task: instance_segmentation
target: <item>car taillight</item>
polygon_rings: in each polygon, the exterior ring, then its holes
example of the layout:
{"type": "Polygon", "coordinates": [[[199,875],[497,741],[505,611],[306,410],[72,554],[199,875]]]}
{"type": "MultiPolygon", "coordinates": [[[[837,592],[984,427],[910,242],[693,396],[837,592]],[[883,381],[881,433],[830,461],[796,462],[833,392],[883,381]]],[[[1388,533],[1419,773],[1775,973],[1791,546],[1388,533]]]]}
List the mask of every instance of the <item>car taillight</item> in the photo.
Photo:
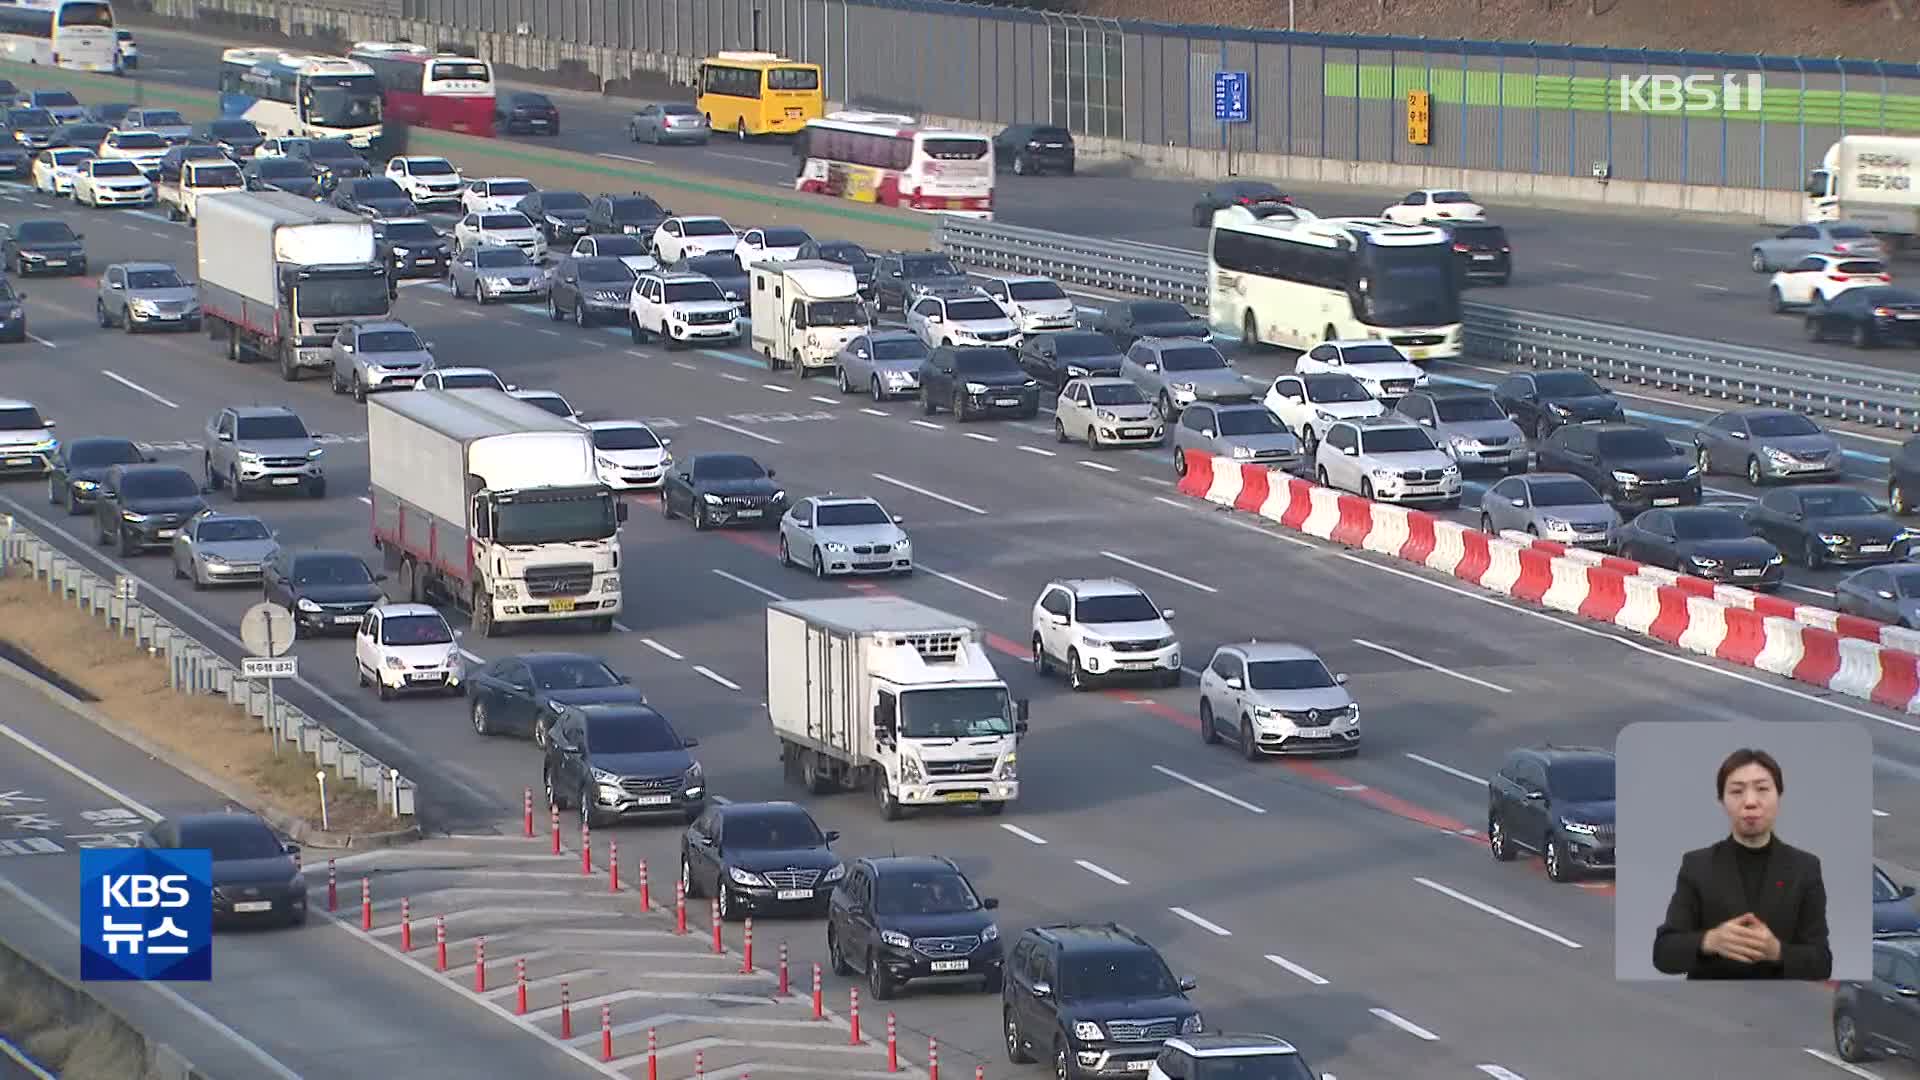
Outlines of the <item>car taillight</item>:
{"type": "Polygon", "coordinates": [[[1846,252],[1851,250],[1851,246],[1845,242],[1834,243],[1834,250],[1838,252],[1846,252]]]}
{"type": "Polygon", "coordinates": [[[1468,252],[1471,250],[1469,246],[1463,243],[1456,243],[1452,245],[1454,251],[1463,253],[1468,252]]]}
{"type": "Polygon", "coordinates": [[[1886,307],[1876,307],[1873,311],[1873,315],[1878,318],[1891,318],[1895,314],[1894,309],[1886,307]]]}
{"type": "Polygon", "coordinates": [[[1837,282],[1845,282],[1851,280],[1850,275],[1840,274],[1828,274],[1826,279],[1837,282]]]}
{"type": "Polygon", "coordinates": [[[1252,200],[1248,197],[1242,196],[1237,199],[1238,204],[1243,205],[1251,205],[1252,200]]]}

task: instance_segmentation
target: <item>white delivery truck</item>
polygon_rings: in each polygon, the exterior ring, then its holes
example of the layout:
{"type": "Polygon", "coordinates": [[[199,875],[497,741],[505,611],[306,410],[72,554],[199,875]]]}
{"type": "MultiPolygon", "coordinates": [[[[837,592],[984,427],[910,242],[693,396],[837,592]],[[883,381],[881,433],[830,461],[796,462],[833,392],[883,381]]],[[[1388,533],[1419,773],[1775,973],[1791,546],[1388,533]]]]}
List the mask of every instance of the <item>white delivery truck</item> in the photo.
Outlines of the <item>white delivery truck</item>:
{"type": "Polygon", "coordinates": [[[1894,250],[1911,245],[1920,233],[1920,137],[1869,135],[1847,135],[1827,149],[1820,168],[1810,174],[1806,188],[1805,221],[1809,223],[1843,220],[1862,225],[1884,238],[1894,250]]]}
{"type": "Polygon", "coordinates": [[[211,337],[224,341],[228,358],[238,363],[257,357],[275,360],[285,381],[296,381],[306,371],[331,367],[331,343],[341,328],[353,321],[386,318],[391,310],[392,294],[386,272],[376,255],[373,225],[357,215],[284,192],[238,192],[196,203],[199,287],[206,326],[211,337]]]}
{"type": "Polygon", "coordinates": [[[766,357],[772,370],[791,366],[800,378],[836,367],[836,356],[843,345],[871,328],[871,316],[860,296],[858,278],[848,266],[824,260],[758,261],[750,267],[752,346],[766,357]]]}
{"type": "Polygon", "coordinates": [[[495,389],[467,389],[371,395],[368,410],[373,542],[398,582],[399,601],[442,601],[469,612],[475,633],[492,638],[510,624],[583,619],[596,631],[609,632],[623,605],[618,563],[618,528],[627,508],[599,478],[591,431],[495,389]]]}
{"type": "Polygon", "coordinates": [[[785,775],[814,793],[861,790],[871,791],[883,817],[894,821],[909,807],[972,805],[996,815],[1018,796],[1017,744],[1027,728],[1027,701],[1015,701],[989,661],[981,628],[964,619],[896,596],[862,596],[808,601],[781,601],[767,606],[767,693],[772,726],[781,743],[785,775]]]}
{"type": "Polygon", "coordinates": [[[197,223],[199,200],[205,196],[219,196],[246,191],[245,179],[239,166],[233,162],[222,160],[189,160],[181,163],[176,171],[163,170],[156,185],[158,202],[165,207],[169,220],[197,223]]]}

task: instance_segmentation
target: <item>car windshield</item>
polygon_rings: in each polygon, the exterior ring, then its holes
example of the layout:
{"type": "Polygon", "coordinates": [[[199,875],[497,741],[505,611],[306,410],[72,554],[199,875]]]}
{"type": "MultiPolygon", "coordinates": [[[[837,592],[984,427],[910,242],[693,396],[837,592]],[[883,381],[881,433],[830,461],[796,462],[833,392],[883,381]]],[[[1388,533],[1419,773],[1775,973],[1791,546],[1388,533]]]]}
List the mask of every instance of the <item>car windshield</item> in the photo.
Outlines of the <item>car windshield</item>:
{"type": "Polygon", "coordinates": [[[457,170],[447,160],[428,158],[411,160],[408,165],[408,171],[411,175],[420,176],[443,176],[455,174],[457,170]]]}
{"type": "Polygon", "coordinates": [[[1537,507],[1559,507],[1581,505],[1595,505],[1601,503],[1602,499],[1595,489],[1585,481],[1575,478],[1536,480],[1529,485],[1533,505],[1537,507]]]}
{"type": "Polygon", "coordinates": [[[1594,760],[1561,762],[1551,765],[1548,770],[1548,786],[1553,796],[1561,802],[1598,802],[1613,801],[1616,789],[1614,761],[1610,758],[1594,760]]]}
{"type": "Polygon", "coordinates": [[[1810,418],[1794,413],[1768,413],[1749,417],[1748,427],[1752,435],[1761,438],[1817,435],[1823,430],[1810,418]]]}
{"type": "Polygon", "coordinates": [[[204,521],[197,531],[198,542],[205,543],[258,541],[271,539],[271,533],[265,524],[257,519],[233,518],[204,521]]]}
{"type": "Polygon", "coordinates": [[[1088,388],[1094,404],[1100,406],[1135,405],[1146,404],[1148,400],[1142,391],[1131,382],[1117,382],[1093,385],[1088,388]]]}
{"type": "Polygon", "coordinates": [[[818,507],[815,524],[823,527],[846,526],[888,525],[892,520],[879,504],[872,502],[825,503],[818,507]]]}
{"type": "Polygon", "coordinates": [[[255,820],[236,815],[236,821],[185,826],[179,830],[179,847],[186,849],[207,849],[215,863],[282,858],[287,857],[282,844],[269,828],[255,820]]]}
{"type": "Polygon", "coordinates": [[[262,178],[271,179],[306,178],[311,177],[313,169],[305,163],[295,159],[283,158],[258,158],[252,164],[253,171],[262,178]]]}
{"type": "Polygon", "coordinates": [[[396,199],[407,198],[405,191],[394,181],[383,178],[374,178],[355,181],[352,190],[355,198],[379,198],[396,199]]]}
{"type": "Polygon", "coordinates": [[[344,555],[326,555],[299,557],[295,562],[292,576],[294,583],[302,585],[360,585],[372,583],[372,576],[363,562],[356,557],[344,555]]]}
{"type": "Polygon", "coordinates": [[[1159,354],[1163,370],[1169,372],[1214,370],[1228,367],[1224,357],[1216,350],[1209,347],[1188,347],[1164,350],[1159,354]]]}
{"type": "Polygon", "coordinates": [[[351,276],[319,276],[300,279],[297,285],[296,304],[299,318],[313,318],[368,316],[384,317],[390,310],[389,286],[384,275],[355,274],[351,276]]]}
{"type": "Polygon", "coordinates": [[[1459,204],[1472,202],[1471,196],[1467,192],[1461,191],[1436,191],[1431,194],[1431,202],[1435,204],[1459,204]]]}
{"type": "Polygon", "coordinates": [[[1084,624],[1099,624],[1149,622],[1160,620],[1163,616],[1146,595],[1138,592],[1083,597],[1078,600],[1074,614],[1077,621],[1084,624]]]}
{"type": "Polygon", "coordinates": [[[250,139],[260,137],[257,128],[249,121],[241,119],[221,119],[210,122],[207,129],[209,135],[221,139],[250,139]]]}
{"type": "Polygon", "coordinates": [[[1493,397],[1470,397],[1434,399],[1434,405],[1440,421],[1444,423],[1499,421],[1508,418],[1493,397]]]}
{"type": "Polygon", "coordinates": [[[660,448],[660,441],[651,430],[642,426],[635,425],[594,429],[593,436],[595,448],[600,450],[617,451],[648,450],[660,448]]]}
{"type": "Polygon", "coordinates": [[[347,161],[358,159],[360,155],[350,142],[340,139],[312,139],[305,143],[307,157],[316,161],[326,161],[330,160],[347,161]]]}
{"type": "Polygon", "coordinates": [[[1901,570],[1892,573],[1894,590],[1901,598],[1920,598],[1920,570],[1901,570]]]}
{"type": "Polygon", "coordinates": [[[96,178],[129,177],[141,176],[139,169],[131,161],[94,161],[91,170],[92,175],[96,178]]]}
{"type": "Polygon", "coordinates": [[[525,215],[516,213],[482,215],[478,226],[485,230],[531,230],[533,227],[531,222],[525,215]]]}
{"type": "Polygon", "coordinates": [[[1542,398],[1559,398],[1604,396],[1607,392],[1585,372],[1562,371],[1542,374],[1534,376],[1534,385],[1537,392],[1542,398]]]}
{"type": "Polygon", "coordinates": [[[1601,433],[1597,446],[1604,457],[1615,459],[1654,459],[1676,456],[1679,452],[1661,435],[1650,430],[1634,429],[1601,433]]]}
{"type": "Polygon", "coordinates": [[[684,116],[696,116],[701,115],[696,107],[683,103],[671,103],[660,106],[660,111],[665,114],[684,116]]]}
{"type": "Polygon", "coordinates": [[[51,128],[56,124],[52,115],[44,109],[36,108],[10,110],[8,114],[8,123],[10,127],[22,129],[51,128]]]}
{"type": "Polygon", "coordinates": [[[688,272],[700,274],[714,278],[743,276],[744,272],[738,261],[730,254],[696,257],[686,261],[685,268],[688,272]]]}
{"type": "Polygon", "coordinates": [[[928,353],[926,346],[916,338],[893,337],[872,339],[871,348],[874,360],[894,360],[923,359],[928,353]]]}
{"type": "Polygon", "coordinates": [[[1340,351],[1341,356],[1346,364],[1406,364],[1406,358],[1392,345],[1360,345],[1344,347],[1340,351]]]}
{"type": "Polygon", "coordinates": [[[127,286],[131,289],[139,290],[154,289],[172,289],[184,287],[184,282],[173,269],[164,269],[128,271],[127,276],[127,286]]]}
{"type": "Polygon", "coordinates": [[[1683,541],[1744,539],[1752,535],[1743,520],[1737,515],[1730,512],[1717,510],[1699,510],[1687,513],[1672,513],[1671,518],[1676,537],[1683,541]]]}
{"type": "Polygon", "coordinates": [[[196,496],[200,493],[199,485],[192,475],[180,469],[166,469],[161,471],[125,476],[121,483],[122,496],[135,499],[183,499],[196,496]]]}
{"type": "Polygon", "coordinates": [[[569,418],[574,415],[569,403],[560,395],[551,393],[530,393],[517,396],[519,400],[558,417],[569,418]]]}
{"type": "Polygon", "coordinates": [[[33,100],[36,105],[49,108],[58,107],[77,107],[79,103],[72,93],[65,91],[36,91],[33,95],[33,100]]]}
{"type": "Polygon", "coordinates": [[[683,744],[676,732],[663,716],[643,715],[597,717],[589,721],[586,733],[588,748],[593,754],[645,754],[669,752],[683,749],[683,744]]]}
{"type": "Polygon", "coordinates": [[[614,220],[625,221],[648,219],[655,219],[665,216],[665,209],[656,201],[648,197],[624,197],[611,200],[611,212],[614,220]]]}
{"type": "Polygon", "coordinates": [[[639,238],[628,235],[605,235],[595,237],[592,245],[596,255],[603,257],[620,257],[646,254],[646,248],[639,238]]]}
{"type": "MultiPolygon", "coordinates": [[[[84,441],[70,445],[68,453],[70,466],[78,468],[91,468],[119,464],[131,464],[143,461],[143,456],[138,446],[130,441],[120,440],[101,440],[97,441],[84,441]]],[[[10,415],[16,410],[0,410],[0,429],[19,430],[10,422],[10,415]]],[[[34,422],[30,427],[40,427],[39,418],[32,410],[28,410],[34,422]]]]}
{"type": "Polygon", "coordinates": [[[145,150],[164,149],[168,144],[164,137],[154,132],[127,132],[119,135],[115,141],[115,145],[122,149],[145,150]]]}
{"type": "Polygon", "coordinates": [[[0,408],[0,430],[18,431],[31,430],[42,430],[46,428],[45,421],[33,406],[0,408]]]}
{"type": "Polygon", "coordinates": [[[664,286],[664,298],[667,303],[704,301],[721,301],[725,299],[724,293],[716,283],[711,281],[695,281],[669,283],[664,286]]]}
{"type": "Polygon", "coordinates": [[[908,738],[976,738],[1008,735],[1014,732],[1009,693],[1003,686],[945,689],[923,689],[903,693],[900,703],[900,732],[908,738]]]}
{"type": "Polygon", "coordinates": [[[1247,665],[1248,688],[1254,690],[1289,691],[1328,688],[1339,684],[1318,657],[1281,660],[1249,661],[1247,665]]]}
{"type": "Polygon", "coordinates": [[[955,371],[960,374],[975,375],[1019,371],[1018,367],[1010,353],[1001,349],[975,349],[955,352],[955,371]]]}
{"type": "Polygon", "coordinates": [[[1879,508],[1870,496],[1859,490],[1836,486],[1800,496],[1801,508],[1809,518],[1822,518],[1846,516],[1871,516],[1879,513],[1879,508]]]}
{"type": "Polygon", "coordinates": [[[1218,410],[1219,434],[1225,436],[1238,436],[1280,434],[1288,431],[1272,414],[1262,407],[1256,406],[1250,408],[1218,410]]]}
{"type": "Polygon", "coordinates": [[[150,109],[144,111],[142,120],[143,124],[150,127],[173,126],[186,126],[186,122],[179,112],[171,110],[156,110],[150,109]]]}
{"type": "Polygon", "coordinates": [[[386,645],[407,646],[440,645],[452,643],[453,639],[451,630],[444,618],[436,614],[423,615],[387,616],[381,622],[381,643],[386,645]]]}
{"type": "Polygon", "coordinates": [[[56,166],[77,166],[93,157],[92,151],[78,148],[55,150],[49,155],[56,166]]]}
{"type": "Polygon", "coordinates": [[[1871,874],[1872,880],[1872,902],[1879,903],[1901,900],[1899,888],[1887,875],[1876,867],[1871,874]]]}
{"type": "Polygon", "coordinates": [[[863,270],[871,266],[873,261],[865,251],[857,245],[846,243],[820,245],[819,254],[821,258],[840,263],[856,270],[863,270]]]}
{"type": "Polygon", "coordinates": [[[619,676],[603,662],[588,658],[565,657],[530,661],[529,666],[535,685],[542,690],[602,689],[622,685],[619,676]]]}
{"type": "Polygon", "coordinates": [[[1143,324],[1162,323],[1183,323],[1192,321],[1192,316],[1187,309],[1177,304],[1162,302],[1143,302],[1132,304],[1129,310],[1134,322],[1143,324]]]}
{"type": "MultiPolygon", "coordinates": [[[[589,206],[589,199],[583,193],[567,191],[550,191],[542,194],[541,203],[543,209],[550,213],[558,211],[573,211],[584,212],[589,206]]],[[[496,194],[500,193],[498,185],[494,190],[496,194]]],[[[532,191],[532,185],[528,185],[528,189],[532,191]]]]}
{"type": "Polygon", "coordinates": [[[894,915],[943,915],[977,911],[981,909],[981,902],[963,876],[950,871],[925,871],[908,873],[890,872],[877,878],[874,893],[874,909],[877,914],[894,915]]]}
{"type": "Polygon", "coordinates": [[[1364,386],[1351,376],[1340,374],[1316,374],[1307,376],[1304,381],[1307,400],[1314,403],[1332,403],[1365,402],[1373,400],[1364,386]]]}
{"type": "Polygon", "coordinates": [[[762,232],[764,246],[780,248],[801,246],[812,238],[804,229],[794,228],[766,228],[762,232]]]}
{"type": "Polygon", "coordinates": [[[532,183],[522,180],[512,180],[510,181],[493,181],[488,184],[487,194],[494,197],[505,196],[524,196],[533,193],[536,189],[532,183]]]}
{"type": "Polygon", "coordinates": [[[1187,1080],[1316,1080],[1315,1075],[1297,1053],[1195,1058],[1192,1063],[1192,1072],[1187,1080]]]}
{"type": "Polygon", "coordinates": [[[902,273],[905,278],[922,278],[938,276],[958,276],[959,272],[949,257],[943,254],[906,256],[902,257],[902,273]]]}
{"type": "Polygon", "coordinates": [[[498,376],[491,372],[480,372],[449,374],[442,372],[439,377],[440,386],[444,389],[482,388],[504,390],[505,386],[498,376]]]}
{"type": "Polygon", "coordinates": [[[1114,356],[1118,351],[1113,342],[1103,334],[1091,332],[1058,334],[1053,336],[1054,351],[1056,356],[1063,359],[1082,358],[1092,356],[1114,356]]]}
{"type": "MultiPolygon", "coordinates": [[[[413,244],[432,243],[440,240],[440,236],[429,223],[423,221],[389,222],[385,227],[385,238],[391,243],[413,244]]],[[[511,249],[513,254],[519,255],[518,249],[511,249]]]]}
{"type": "Polygon", "coordinates": [[[696,478],[703,480],[761,479],[766,477],[765,469],[754,459],[742,455],[725,454],[704,456],[696,460],[694,471],[696,478]]]}
{"type": "Polygon", "coordinates": [[[424,350],[424,346],[417,334],[410,330],[388,330],[364,332],[357,336],[358,347],[361,352],[407,352],[424,350]]]}
{"type": "Polygon", "coordinates": [[[1828,234],[1832,237],[1842,239],[1865,239],[1872,236],[1871,231],[1861,226],[1851,225],[1837,225],[1829,227],[1828,234]]]}
{"type": "Polygon", "coordinates": [[[1042,301],[1067,299],[1066,294],[1055,281],[1015,282],[1008,287],[1009,298],[1016,301],[1042,301]]]}
{"type": "Polygon", "coordinates": [[[1108,1000],[1173,996],[1181,993],[1179,985],[1158,955],[1148,951],[1128,951],[1069,952],[1063,956],[1056,993],[1063,1000],[1087,999],[1108,1000]]]}
{"type": "Polygon", "coordinates": [[[579,261],[578,266],[578,275],[581,281],[605,284],[621,284],[632,285],[637,279],[637,273],[624,262],[617,259],[595,258],[579,261]]]}
{"type": "Polygon", "coordinates": [[[269,440],[303,440],[310,437],[303,423],[297,416],[285,414],[271,416],[243,417],[237,420],[237,438],[242,441],[269,440]]]}
{"type": "Polygon", "coordinates": [[[698,237],[729,236],[734,234],[731,226],[723,220],[715,218],[683,219],[684,235],[698,237]]]}
{"type": "Polygon", "coordinates": [[[1844,262],[1840,262],[1834,267],[1834,271],[1841,274],[1856,275],[1868,275],[1883,274],[1887,272],[1886,264],[1872,260],[1851,260],[1844,262]]]}
{"type": "Polygon", "coordinates": [[[77,239],[71,228],[65,222],[45,221],[32,221],[19,224],[14,231],[18,240],[25,243],[72,243],[77,239]]]}
{"type": "Polygon", "coordinates": [[[994,301],[987,299],[953,301],[946,305],[947,317],[953,321],[1004,320],[1007,315],[994,301]]]}
{"type": "Polygon", "coordinates": [[[1362,452],[1370,454],[1427,451],[1436,449],[1431,437],[1423,430],[1418,428],[1395,428],[1362,431],[1361,436],[1362,452]]]}
{"type": "Polygon", "coordinates": [[[725,848],[740,850],[779,850],[822,847],[828,841],[810,817],[803,811],[794,809],[775,811],[764,810],[740,814],[729,814],[723,818],[720,841],[725,848]]]}

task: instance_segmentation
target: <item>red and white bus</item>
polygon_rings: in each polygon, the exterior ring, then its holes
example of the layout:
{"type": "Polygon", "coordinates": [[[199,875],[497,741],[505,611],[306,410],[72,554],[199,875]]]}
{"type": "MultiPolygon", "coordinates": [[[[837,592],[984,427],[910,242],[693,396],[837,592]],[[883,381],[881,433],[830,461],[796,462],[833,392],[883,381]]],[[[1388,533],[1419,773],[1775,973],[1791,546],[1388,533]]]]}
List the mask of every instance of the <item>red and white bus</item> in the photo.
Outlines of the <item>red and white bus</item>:
{"type": "Polygon", "coordinates": [[[490,136],[494,134],[495,90],[491,64],[478,58],[437,52],[427,46],[410,43],[359,42],[354,45],[348,56],[372,68],[383,90],[385,118],[391,121],[478,136],[490,136]]]}
{"type": "Polygon", "coordinates": [[[796,135],[794,152],[800,163],[794,187],[801,191],[928,212],[992,220],[995,171],[992,142],[989,136],[921,126],[912,117],[888,114],[843,112],[812,120],[796,135]]]}

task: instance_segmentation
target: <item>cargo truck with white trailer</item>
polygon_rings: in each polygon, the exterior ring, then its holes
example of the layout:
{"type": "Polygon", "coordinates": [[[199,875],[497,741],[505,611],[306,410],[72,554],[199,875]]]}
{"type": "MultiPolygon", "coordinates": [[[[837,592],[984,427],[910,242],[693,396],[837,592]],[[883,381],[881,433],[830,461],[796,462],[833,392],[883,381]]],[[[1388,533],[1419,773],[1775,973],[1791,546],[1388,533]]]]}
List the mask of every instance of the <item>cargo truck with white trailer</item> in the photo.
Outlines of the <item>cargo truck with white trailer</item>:
{"type": "Polygon", "coordinates": [[[767,358],[771,370],[790,367],[802,378],[837,367],[837,353],[847,342],[871,329],[871,315],[860,295],[858,279],[848,266],[824,260],[760,261],[750,266],[750,307],[752,347],[767,358]]]}
{"type": "Polygon", "coordinates": [[[1911,246],[1920,235],[1920,137],[1873,135],[1846,135],[1827,149],[1820,167],[1810,174],[1806,188],[1805,221],[1811,223],[1842,220],[1864,226],[1882,237],[1894,251],[1911,246]]]}
{"type": "Polygon", "coordinates": [[[592,431],[498,390],[466,388],[370,396],[368,426],[373,541],[397,582],[398,601],[446,603],[469,613],[475,633],[491,638],[521,623],[579,620],[602,632],[610,631],[622,608],[618,531],[628,509],[599,477],[592,431]]]}
{"type": "Polygon", "coordinates": [[[1017,746],[1027,729],[1028,702],[1014,699],[988,657],[983,630],[968,620],[899,597],[861,596],[807,601],[781,601],[767,605],[767,694],[772,726],[781,743],[784,774],[813,792],[862,791],[871,793],[883,818],[896,821],[909,808],[972,806],[996,815],[1018,797],[1017,746]]]}
{"type": "Polygon", "coordinates": [[[277,362],[283,380],[296,381],[308,370],[329,370],[332,342],[340,329],[350,322],[388,317],[393,299],[385,269],[376,254],[373,224],[358,215],[283,192],[236,192],[196,202],[199,291],[209,336],[224,343],[229,359],[239,363],[259,357],[277,362]]]}

